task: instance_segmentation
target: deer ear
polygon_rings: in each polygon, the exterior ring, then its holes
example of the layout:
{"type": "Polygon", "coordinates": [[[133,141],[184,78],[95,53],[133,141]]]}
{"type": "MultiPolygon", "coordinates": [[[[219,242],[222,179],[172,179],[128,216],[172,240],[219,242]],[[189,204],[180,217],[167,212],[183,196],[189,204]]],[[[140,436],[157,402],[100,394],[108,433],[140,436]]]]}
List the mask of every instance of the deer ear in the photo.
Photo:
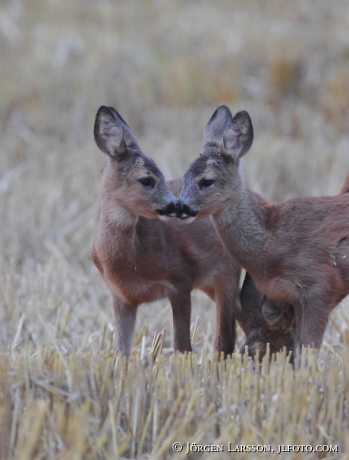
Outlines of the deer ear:
{"type": "Polygon", "coordinates": [[[118,154],[126,152],[126,146],[124,138],[124,131],[122,125],[123,120],[119,122],[111,109],[105,106],[99,108],[97,113],[94,128],[94,136],[96,143],[100,150],[114,158],[118,154]]]}
{"type": "Polygon", "coordinates": [[[228,155],[234,158],[234,160],[238,160],[248,152],[252,145],[253,141],[253,128],[251,119],[249,115],[245,110],[237,113],[223,134],[223,141],[219,152],[224,155],[228,155]]]}
{"type": "Polygon", "coordinates": [[[223,134],[227,128],[231,123],[233,118],[230,111],[228,107],[224,105],[220,105],[213,114],[208,123],[205,129],[204,133],[203,144],[204,150],[212,148],[219,150],[222,140],[223,134]]]}

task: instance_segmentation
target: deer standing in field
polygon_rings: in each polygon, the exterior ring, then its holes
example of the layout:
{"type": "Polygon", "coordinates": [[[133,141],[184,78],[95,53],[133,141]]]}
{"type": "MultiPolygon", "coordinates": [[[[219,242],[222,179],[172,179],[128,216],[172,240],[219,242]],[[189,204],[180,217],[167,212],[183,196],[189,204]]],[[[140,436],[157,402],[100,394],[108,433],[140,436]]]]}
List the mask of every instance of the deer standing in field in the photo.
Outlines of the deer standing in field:
{"type": "Polygon", "coordinates": [[[92,258],[112,294],[116,324],[115,337],[116,347],[122,355],[129,356],[138,305],[168,298],[172,307],[174,330],[174,349],[180,351],[191,351],[190,331],[191,303],[190,296],[193,288],[200,289],[216,302],[217,309],[216,316],[215,350],[229,354],[233,352],[235,343],[235,317],[247,335],[261,323],[261,304],[262,294],[257,291],[253,283],[249,283],[242,289],[246,308],[241,308],[239,296],[240,267],[223,247],[209,218],[188,227],[177,220],[169,218],[167,214],[173,215],[177,212],[173,204],[182,187],[181,179],[166,183],[162,174],[153,161],[142,153],[129,127],[114,108],[102,106],[97,112],[94,130],[95,140],[98,146],[107,156],[107,164],[103,171],[102,190],[102,206],[100,218],[91,253],[92,258]]]}
{"type": "MultiPolygon", "coordinates": [[[[295,318],[295,344],[320,348],[331,310],[349,293],[349,194],[335,196],[295,198],[279,204],[261,205],[244,183],[239,167],[241,158],[249,151],[253,141],[252,122],[247,112],[239,112],[233,118],[227,106],[220,106],[212,116],[205,130],[203,153],[191,165],[185,174],[182,192],[176,204],[181,208],[181,218],[189,223],[210,215],[214,225],[225,247],[238,263],[250,273],[259,290],[265,293],[268,300],[282,306],[293,306],[295,318]]],[[[349,188],[349,176],[341,192],[345,193],[349,188]]]]}

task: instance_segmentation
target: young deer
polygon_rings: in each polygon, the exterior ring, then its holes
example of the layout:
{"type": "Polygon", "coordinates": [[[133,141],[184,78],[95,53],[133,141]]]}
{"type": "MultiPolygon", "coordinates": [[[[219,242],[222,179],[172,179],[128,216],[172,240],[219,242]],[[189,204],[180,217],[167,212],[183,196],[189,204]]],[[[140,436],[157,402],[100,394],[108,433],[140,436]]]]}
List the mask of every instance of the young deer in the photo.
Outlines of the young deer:
{"type": "Polygon", "coordinates": [[[224,249],[209,218],[188,227],[177,220],[168,218],[166,214],[175,215],[176,210],[173,204],[182,187],[182,180],[177,180],[166,183],[162,174],[153,161],[142,153],[129,127],[114,108],[102,106],[97,112],[94,130],[95,141],[100,149],[107,154],[107,164],[103,172],[102,191],[102,209],[91,255],[113,297],[113,304],[116,322],[116,347],[122,355],[129,356],[137,309],[140,304],[168,298],[172,307],[174,330],[174,349],[182,352],[191,350],[190,331],[191,302],[190,297],[193,288],[203,290],[217,305],[216,322],[215,350],[226,354],[233,353],[235,341],[235,317],[240,323],[245,333],[249,334],[255,326],[261,322],[260,308],[262,296],[252,284],[244,288],[244,296],[247,306],[245,311],[241,308],[239,296],[240,267],[224,249]]]}
{"type": "MultiPolygon", "coordinates": [[[[205,130],[203,154],[190,165],[184,177],[184,186],[177,203],[182,209],[181,219],[192,223],[196,218],[211,215],[215,227],[224,245],[237,262],[250,273],[259,290],[265,293],[266,297],[280,306],[293,306],[295,318],[295,340],[298,347],[302,345],[320,347],[331,311],[349,292],[349,194],[324,197],[305,197],[293,199],[274,205],[261,205],[245,185],[239,169],[240,160],[250,149],[253,139],[253,130],[250,116],[245,112],[239,112],[233,118],[227,106],[220,106],[214,113],[205,130]]],[[[348,190],[349,177],[342,191],[348,190]]]]}

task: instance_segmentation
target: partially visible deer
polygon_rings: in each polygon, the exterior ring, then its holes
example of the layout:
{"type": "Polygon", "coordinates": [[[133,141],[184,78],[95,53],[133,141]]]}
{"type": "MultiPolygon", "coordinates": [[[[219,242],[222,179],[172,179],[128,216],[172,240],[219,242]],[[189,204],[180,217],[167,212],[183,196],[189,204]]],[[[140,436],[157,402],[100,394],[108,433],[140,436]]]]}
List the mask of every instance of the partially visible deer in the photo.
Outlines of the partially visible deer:
{"type": "MultiPolygon", "coordinates": [[[[191,165],[185,174],[183,190],[176,204],[181,207],[181,218],[188,223],[210,215],[217,231],[224,245],[237,262],[249,272],[258,287],[270,301],[287,307],[293,306],[295,318],[295,346],[311,346],[320,348],[331,310],[349,293],[349,194],[335,196],[295,198],[282,203],[271,205],[261,205],[244,183],[239,167],[241,158],[249,151],[253,141],[252,122],[247,112],[239,112],[233,118],[227,106],[220,106],[212,116],[205,130],[203,153],[191,165]]],[[[341,192],[349,190],[349,176],[341,192]]]]}
{"type": "Polygon", "coordinates": [[[165,298],[169,299],[172,307],[174,330],[174,349],[182,352],[191,350],[190,331],[191,303],[190,296],[193,288],[201,289],[217,304],[215,350],[229,354],[233,352],[235,341],[235,317],[247,335],[261,323],[261,302],[263,295],[257,291],[253,283],[244,288],[244,296],[247,306],[246,311],[241,308],[239,296],[240,267],[223,247],[210,220],[205,219],[188,227],[177,220],[168,218],[166,214],[174,215],[176,210],[173,204],[182,187],[181,179],[166,183],[162,174],[153,161],[142,153],[128,125],[113,108],[102,106],[97,112],[94,130],[95,141],[100,149],[107,154],[107,163],[103,172],[102,199],[102,210],[93,245],[91,256],[112,294],[116,325],[116,347],[124,357],[129,355],[138,305],[165,298]]]}
{"type": "MultiPolygon", "coordinates": [[[[249,355],[255,356],[258,350],[260,361],[264,357],[267,351],[267,344],[269,344],[270,353],[275,353],[281,351],[285,346],[286,354],[294,350],[295,340],[295,318],[293,305],[272,301],[265,296],[259,302],[261,306],[261,316],[258,322],[257,317],[254,322],[254,326],[247,335],[246,339],[240,350],[243,354],[247,345],[249,355]]],[[[240,295],[241,304],[244,311],[248,310],[248,305],[251,304],[254,312],[257,299],[260,299],[260,291],[256,290],[255,283],[247,271],[240,295]]],[[[290,358],[290,362],[293,361],[293,354],[290,358]]]]}

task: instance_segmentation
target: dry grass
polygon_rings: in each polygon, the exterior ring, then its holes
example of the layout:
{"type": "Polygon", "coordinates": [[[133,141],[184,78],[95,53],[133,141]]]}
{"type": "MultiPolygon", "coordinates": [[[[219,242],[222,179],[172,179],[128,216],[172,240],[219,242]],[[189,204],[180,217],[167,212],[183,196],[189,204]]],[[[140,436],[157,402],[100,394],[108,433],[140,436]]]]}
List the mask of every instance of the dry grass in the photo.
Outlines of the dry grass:
{"type": "MultiPolygon", "coordinates": [[[[228,441],[234,447],[241,444],[270,445],[277,451],[279,444],[302,445],[325,445],[340,446],[340,452],[348,448],[348,431],[342,427],[347,423],[346,417],[349,389],[348,350],[340,358],[327,355],[320,368],[313,352],[304,353],[296,373],[281,353],[271,364],[265,358],[262,365],[254,368],[251,361],[236,354],[223,363],[204,355],[175,356],[167,353],[158,355],[154,364],[152,353],[135,353],[128,364],[110,352],[74,352],[65,354],[60,351],[43,347],[34,353],[30,349],[24,353],[3,356],[1,367],[1,424],[2,458],[7,458],[8,452],[15,447],[17,458],[64,458],[105,459],[143,457],[143,452],[148,452],[151,459],[186,458],[187,443],[223,445],[226,453],[202,455],[202,458],[232,458],[227,451],[228,441]],[[183,443],[184,448],[181,454],[173,454],[172,445],[175,441],[183,443]]],[[[278,458],[296,458],[301,454],[283,453],[278,458]]],[[[259,453],[258,458],[270,458],[270,453],[259,453]]],[[[252,454],[242,453],[239,458],[250,458],[252,454]]],[[[311,454],[306,458],[318,458],[318,454],[311,454]]],[[[332,454],[330,458],[340,458],[340,454],[332,454]]]]}
{"type": "MultiPolygon", "coordinates": [[[[349,324],[348,299],[333,312],[318,362],[312,353],[303,357],[302,366],[294,373],[281,354],[274,363],[254,369],[251,362],[236,355],[224,367],[212,355],[214,307],[201,293],[193,293],[193,330],[197,319],[193,357],[175,357],[171,354],[172,328],[168,302],[140,307],[135,344],[129,368],[112,353],[113,320],[109,295],[88,256],[99,209],[100,172],[104,159],[93,142],[92,129],[96,109],[102,104],[114,105],[132,126],[144,152],[153,158],[169,179],[181,175],[200,151],[203,129],[217,104],[226,103],[233,110],[248,109],[255,125],[255,145],[243,164],[249,186],[273,202],[300,195],[336,194],[349,170],[349,39],[349,9],[346,1],[245,2],[173,1],[69,1],[7,0],[0,4],[0,223],[0,459],[90,459],[144,456],[155,458],[182,458],[171,451],[172,440],[201,443],[266,444],[339,444],[338,458],[348,450],[349,426],[347,413],[349,324]]],[[[277,458],[301,458],[306,455],[288,453],[277,458]]],[[[204,458],[222,458],[213,452],[204,458]]],[[[305,458],[319,458],[314,452],[305,458]]],[[[238,344],[244,337],[239,331],[238,344]]]]}

